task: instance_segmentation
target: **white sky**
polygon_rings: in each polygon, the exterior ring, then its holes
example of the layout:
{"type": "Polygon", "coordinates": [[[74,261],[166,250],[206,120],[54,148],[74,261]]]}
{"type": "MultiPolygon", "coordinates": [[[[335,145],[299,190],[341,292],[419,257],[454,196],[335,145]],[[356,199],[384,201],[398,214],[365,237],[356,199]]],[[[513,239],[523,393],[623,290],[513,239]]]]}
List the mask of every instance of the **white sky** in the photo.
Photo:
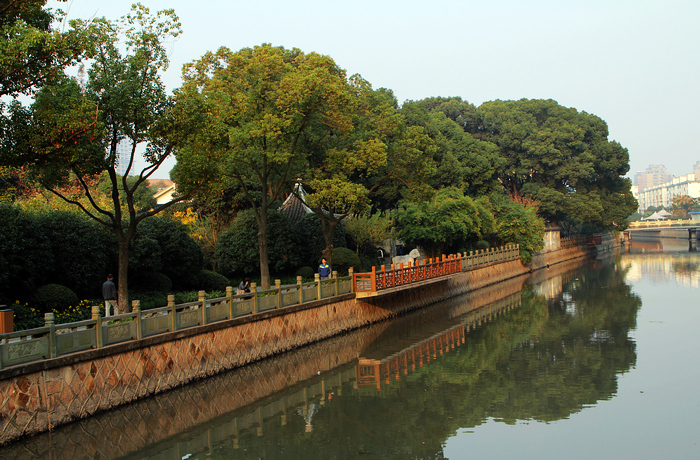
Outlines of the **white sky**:
{"type": "MultiPolygon", "coordinates": [[[[339,2],[328,0],[285,1],[279,0],[213,0],[187,1],[142,0],[152,11],[173,7],[180,18],[184,32],[172,46],[171,67],[163,80],[170,89],[179,88],[181,66],[223,45],[235,51],[265,43],[329,55],[350,75],[358,73],[374,86],[392,89],[400,102],[434,96],[459,96],[476,105],[495,99],[546,98],[599,116],[608,123],[611,138],[630,150],[630,176],[652,164],[664,164],[672,175],[680,176],[692,172],[692,166],[700,157],[700,2],[696,0],[460,0],[402,1],[386,0],[339,2]]],[[[67,5],[50,0],[48,6],[65,9],[70,19],[101,16],[114,20],[128,12],[132,0],[71,0],[67,5]]]]}

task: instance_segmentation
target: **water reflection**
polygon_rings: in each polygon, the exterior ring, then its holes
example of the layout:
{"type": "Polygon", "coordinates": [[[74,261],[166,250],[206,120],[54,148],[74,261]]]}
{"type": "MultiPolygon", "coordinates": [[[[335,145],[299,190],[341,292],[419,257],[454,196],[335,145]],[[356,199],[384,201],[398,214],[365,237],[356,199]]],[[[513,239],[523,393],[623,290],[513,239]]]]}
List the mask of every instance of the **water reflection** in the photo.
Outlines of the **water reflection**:
{"type": "Polygon", "coordinates": [[[8,447],[2,453],[10,456],[59,457],[194,458],[351,458],[361,454],[372,457],[443,458],[443,443],[459,430],[477,426],[492,418],[512,425],[520,420],[557,421],[616,394],[619,375],[628,371],[636,362],[635,344],[629,337],[642,302],[624,282],[631,266],[620,269],[610,261],[583,268],[560,266],[539,273],[528,281],[523,277],[424,309],[396,320],[374,326],[170,392],[8,447]]]}
{"type": "Polygon", "coordinates": [[[638,281],[645,278],[657,281],[666,280],[673,280],[679,285],[691,287],[700,287],[700,254],[690,251],[687,246],[687,241],[666,238],[653,240],[633,241],[626,246],[626,254],[621,263],[621,267],[628,271],[627,280],[632,281],[638,281]],[[650,246],[657,246],[659,248],[651,251],[650,246]]]}

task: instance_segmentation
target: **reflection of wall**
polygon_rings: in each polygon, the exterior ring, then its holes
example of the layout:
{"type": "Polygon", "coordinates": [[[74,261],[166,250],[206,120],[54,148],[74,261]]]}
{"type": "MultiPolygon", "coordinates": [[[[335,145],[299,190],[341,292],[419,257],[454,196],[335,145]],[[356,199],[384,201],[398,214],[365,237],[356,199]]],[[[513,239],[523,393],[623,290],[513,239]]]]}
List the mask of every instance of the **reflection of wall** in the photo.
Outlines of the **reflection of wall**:
{"type": "Polygon", "coordinates": [[[685,286],[700,287],[700,272],[698,268],[700,264],[700,254],[675,255],[659,253],[657,254],[628,254],[623,256],[620,262],[621,269],[629,269],[626,278],[629,281],[638,281],[644,278],[655,280],[675,280],[677,284],[685,286]]]}
{"type": "Polygon", "coordinates": [[[534,286],[534,290],[537,295],[544,296],[546,299],[550,300],[559,296],[562,292],[562,280],[561,276],[556,276],[534,286]]]}

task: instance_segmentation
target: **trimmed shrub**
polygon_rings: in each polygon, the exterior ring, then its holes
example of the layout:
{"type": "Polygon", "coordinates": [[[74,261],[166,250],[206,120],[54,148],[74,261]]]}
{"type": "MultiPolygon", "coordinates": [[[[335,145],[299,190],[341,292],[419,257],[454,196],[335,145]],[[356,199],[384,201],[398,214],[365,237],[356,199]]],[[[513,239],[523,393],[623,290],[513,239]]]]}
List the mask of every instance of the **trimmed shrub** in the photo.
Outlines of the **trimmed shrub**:
{"type": "Polygon", "coordinates": [[[35,292],[32,301],[43,314],[55,310],[64,310],[74,305],[78,305],[79,300],[76,294],[68,287],[58,284],[48,284],[38,288],[35,292]]]}
{"type": "Polygon", "coordinates": [[[340,248],[333,248],[332,253],[332,270],[337,271],[339,276],[343,276],[347,275],[349,267],[358,268],[362,265],[359,256],[353,251],[347,248],[340,248]]]}
{"type": "Polygon", "coordinates": [[[478,250],[484,250],[489,249],[490,246],[488,242],[484,240],[480,240],[476,242],[475,247],[478,250]]]}
{"type": "Polygon", "coordinates": [[[56,211],[38,216],[38,221],[51,242],[53,264],[46,266],[47,281],[69,287],[81,298],[91,297],[99,295],[105,271],[109,264],[110,239],[108,234],[102,226],[82,214],[78,214],[64,211],[56,211]]]}
{"type": "Polygon", "coordinates": [[[140,308],[142,311],[166,306],[167,304],[167,295],[162,293],[144,292],[140,292],[138,293],[134,293],[131,300],[139,300],[140,308]]]}
{"type": "Polygon", "coordinates": [[[46,277],[47,267],[52,267],[54,263],[50,236],[46,234],[34,215],[22,212],[19,208],[5,204],[0,204],[0,260],[0,299],[3,303],[10,302],[19,298],[28,300],[37,287],[52,280],[46,277]]]}
{"type": "Polygon", "coordinates": [[[306,266],[304,266],[297,269],[295,274],[296,276],[300,276],[304,279],[313,279],[316,272],[312,267],[306,266]]]}
{"type": "Polygon", "coordinates": [[[172,281],[172,285],[179,289],[197,288],[196,274],[203,268],[203,253],[198,244],[190,237],[184,224],[162,217],[156,217],[143,220],[139,225],[130,252],[130,263],[133,273],[148,272],[162,272],[172,281]]]}
{"type": "Polygon", "coordinates": [[[205,270],[201,270],[197,276],[199,284],[199,289],[207,292],[216,291],[225,291],[230,284],[228,279],[224,276],[220,274],[213,271],[205,270]]]}
{"type": "Polygon", "coordinates": [[[168,276],[162,273],[156,272],[144,272],[132,277],[129,281],[129,288],[136,291],[159,293],[167,293],[172,291],[173,287],[172,282],[168,276]]]}

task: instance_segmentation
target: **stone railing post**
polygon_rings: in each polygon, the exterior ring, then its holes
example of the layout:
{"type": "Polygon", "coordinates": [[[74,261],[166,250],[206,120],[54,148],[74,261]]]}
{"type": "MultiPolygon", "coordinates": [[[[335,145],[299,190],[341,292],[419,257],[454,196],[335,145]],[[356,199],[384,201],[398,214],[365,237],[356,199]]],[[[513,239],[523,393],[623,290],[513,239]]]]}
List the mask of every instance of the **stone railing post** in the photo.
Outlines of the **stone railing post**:
{"type": "Polygon", "coordinates": [[[353,267],[350,267],[348,271],[348,274],[350,278],[351,287],[351,291],[349,292],[355,292],[354,279],[354,271],[353,267]]]}
{"type": "Polygon", "coordinates": [[[141,312],[140,305],[140,300],[132,300],[132,310],[135,314],[134,322],[136,320],[136,333],[137,339],[143,339],[142,330],[141,312]]]}
{"type": "Polygon", "coordinates": [[[55,326],[55,318],[54,313],[45,313],[44,317],[45,321],[45,327],[49,327],[49,354],[51,358],[56,356],[56,349],[55,326]]]}
{"type": "Polygon", "coordinates": [[[319,273],[315,273],[314,276],[314,282],[316,283],[317,295],[317,300],[320,300],[322,297],[322,289],[321,284],[320,277],[319,273]]]}
{"type": "Polygon", "coordinates": [[[258,304],[257,289],[257,285],[255,282],[251,282],[251,293],[253,293],[253,298],[252,296],[253,301],[252,314],[257,314],[258,312],[258,304]]]}
{"type": "Polygon", "coordinates": [[[95,322],[96,347],[99,348],[103,346],[102,322],[102,318],[100,314],[100,306],[92,306],[92,318],[95,322]]]}
{"type": "Polygon", "coordinates": [[[334,295],[337,296],[338,296],[339,291],[338,290],[338,272],[333,270],[331,275],[334,282],[334,295]]]}
{"type": "Polygon", "coordinates": [[[233,301],[233,287],[231,286],[227,286],[226,289],[226,297],[228,298],[229,310],[229,319],[233,319],[235,316],[235,311],[233,301]]]}
{"type": "Polygon", "coordinates": [[[198,291],[198,302],[200,303],[201,313],[201,324],[203,325],[207,324],[207,317],[206,300],[205,298],[206,294],[204,290],[200,290],[202,291],[198,291]]]}
{"type": "Polygon", "coordinates": [[[276,306],[277,309],[281,309],[282,307],[281,283],[281,280],[277,279],[275,281],[275,289],[277,290],[276,295],[277,299],[276,306]]]}
{"type": "Polygon", "coordinates": [[[177,330],[177,311],[175,305],[175,296],[173,295],[168,295],[167,298],[167,302],[168,302],[167,306],[170,307],[171,321],[171,332],[173,332],[177,330]]]}
{"type": "Polygon", "coordinates": [[[303,280],[302,276],[297,276],[297,282],[298,296],[299,298],[298,303],[301,304],[304,302],[303,293],[303,280]]]}

